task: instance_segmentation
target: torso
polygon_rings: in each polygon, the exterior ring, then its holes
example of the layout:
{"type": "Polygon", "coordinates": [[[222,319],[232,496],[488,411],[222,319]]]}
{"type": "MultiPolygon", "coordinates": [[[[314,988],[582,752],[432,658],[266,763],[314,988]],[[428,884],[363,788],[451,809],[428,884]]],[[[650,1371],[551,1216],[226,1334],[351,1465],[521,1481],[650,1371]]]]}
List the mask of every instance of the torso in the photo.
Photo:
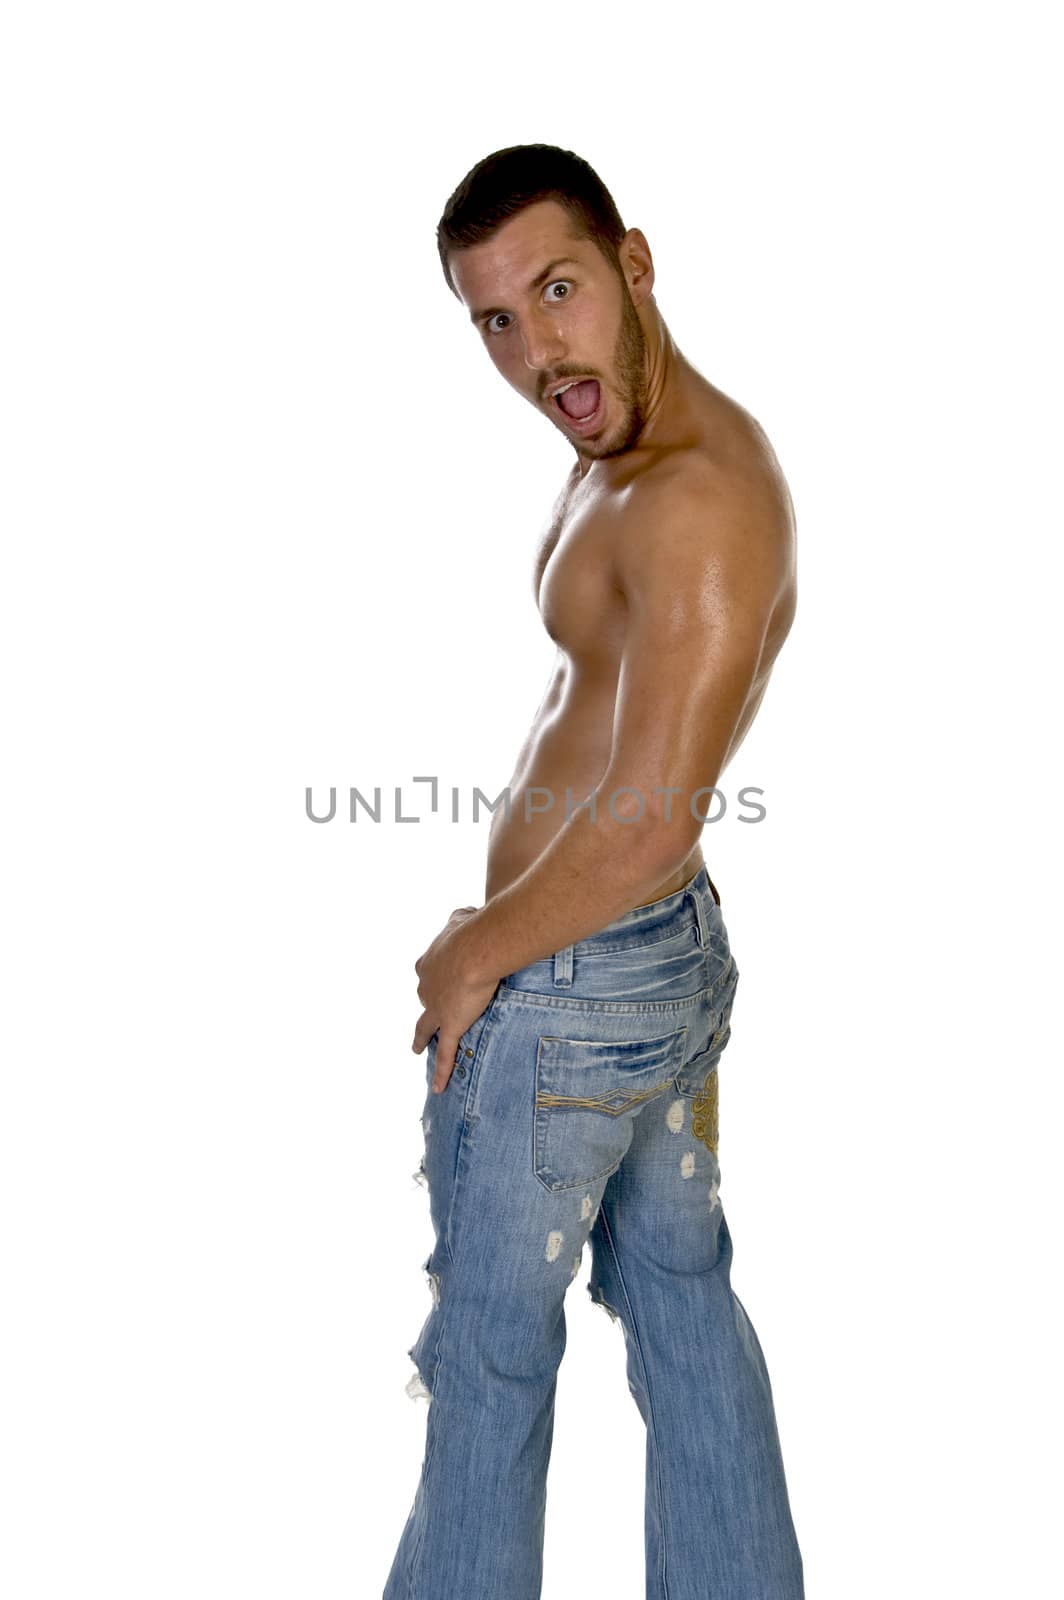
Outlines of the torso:
{"type": "MultiPolygon", "coordinates": [[[[778,602],[771,620],[762,668],[753,684],[727,756],[732,758],[757,712],[775,658],[793,619],[795,603],[793,510],[786,484],[766,437],[750,415],[684,363],[683,375],[684,427],[676,446],[640,448],[595,463],[582,477],[577,463],[558,497],[539,542],[533,569],[534,592],[543,624],[558,649],[546,690],[520,751],[509,786],[513,802],[508,820],[502,807],[494,815],[489,839],[485,899],[502,891],[539,856],[566,821],[566,788],[572,809],[581,803],[600,780],[609,760],[620,662],[625,640],[626,601],[614,582],[611,551],[628,512],[626,492],[639,476],[673,467],[683,452],[696,452],[739,481],[752,502],[751,537],[771,539],[786,555],[778,602]],[[553,806],[525,820],[525,790],[548,790],[555,798],[553,806]]],[[[698,842],[685,861],[639,903],[654,901],[682,887],[705,862],[698,842]]]]}

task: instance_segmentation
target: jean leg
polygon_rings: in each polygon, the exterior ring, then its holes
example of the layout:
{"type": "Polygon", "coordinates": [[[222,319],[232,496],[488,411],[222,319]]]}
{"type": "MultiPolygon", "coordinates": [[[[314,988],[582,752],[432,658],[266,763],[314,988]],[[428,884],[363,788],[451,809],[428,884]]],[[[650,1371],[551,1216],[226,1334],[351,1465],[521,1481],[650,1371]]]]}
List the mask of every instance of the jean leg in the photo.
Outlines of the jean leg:
{"type": "Polygon", "coordinates": [[[758,1336],[730,1281],[733,1245],[719,1194],[720,1170],[716,1152],[695,1131],[692,1097],[674,1091],[638,1118],[630,1148],[607,1184],[591,1239],[592,1265],[589,1293],[621,1321],[627,1343],[629,1387],[647,1426],[646,1487],[647,1600],[804,1600],[803,1567],[790,1510],[769,1375],[758,1336]]]}
{"type": "Polygon", "coordinates": [[[577,1273],[602,1193],[602,1183],[551,1194],[534,1176],[531,1140],[537,1018],[507,1010],[496,998],[460,1042],[457,1070],[441,1095],[426,1095],[425,1170],[436,1243],[426,1264],[433,1290],[433,1304],[411,1354],[418,1368],[414,1391],[427,1394],[426,1443],[420,1479],[384,1591],[386,1600],[540,1600],[547,1474],[552,1442],[557,1372],[567,1342],[563,1299],[577,1273]]]}

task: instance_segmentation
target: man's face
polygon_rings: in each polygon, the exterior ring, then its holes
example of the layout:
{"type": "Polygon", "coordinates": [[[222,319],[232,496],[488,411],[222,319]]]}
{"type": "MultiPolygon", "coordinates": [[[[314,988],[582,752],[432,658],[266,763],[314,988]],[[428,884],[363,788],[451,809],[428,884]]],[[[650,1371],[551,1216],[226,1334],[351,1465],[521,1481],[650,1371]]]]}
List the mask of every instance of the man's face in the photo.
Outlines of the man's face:
{"type": "Polygon", "coordinates": [[[627,286],[591,240],[575,238],[569,213],[555,200],[535,202],[503,224],[488,241],[450,253],[450,267],[454,283],[497,369],[520,394],[545,413],[582,455],[599,459],[631,448],[644,425],[647,384],[645,335],[627,286]],[[581,380],[560,401],[555,391],[572,380],[581,380]]]}

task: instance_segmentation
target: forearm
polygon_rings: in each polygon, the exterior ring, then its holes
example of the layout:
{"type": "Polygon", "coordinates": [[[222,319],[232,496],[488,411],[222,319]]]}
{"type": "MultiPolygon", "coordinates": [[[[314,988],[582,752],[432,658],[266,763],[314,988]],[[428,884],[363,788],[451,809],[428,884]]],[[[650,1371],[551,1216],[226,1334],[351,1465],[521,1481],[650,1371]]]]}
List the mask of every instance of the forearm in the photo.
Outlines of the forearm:
{"type": "Polygon", "coordinates": [[[619,822],[600,799],[600,814],[592,821],[586,810],[576,810],[542,853],[524,873],[470,916],[462,930],[470,972],[492,982],[597,931],[644,899],[689,855],[698,834],[675,817],[668,825],[657,816],[619,822]]]}

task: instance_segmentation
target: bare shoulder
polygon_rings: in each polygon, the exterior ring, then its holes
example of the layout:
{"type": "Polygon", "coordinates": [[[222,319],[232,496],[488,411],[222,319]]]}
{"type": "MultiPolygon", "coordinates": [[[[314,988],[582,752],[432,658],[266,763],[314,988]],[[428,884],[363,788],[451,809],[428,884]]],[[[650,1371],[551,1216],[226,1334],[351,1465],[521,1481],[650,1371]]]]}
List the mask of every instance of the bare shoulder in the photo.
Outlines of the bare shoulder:
{"type": "Polygon", "coordinates": [[[619,492],[619,513],[615,551],[618,588],[630,596],[637,588],[672,592],[681,606],[684,595],[704,607],[712,595],[730,611],[747,604],[761,616],[766,628],[781,636],[788,630],[795,610],[796,568],[794,514],[788,487],[769,442],[752,417],[750,427],[730,436],[726,450],[698,445],[670,450],[642,465],[619,492]]]}

